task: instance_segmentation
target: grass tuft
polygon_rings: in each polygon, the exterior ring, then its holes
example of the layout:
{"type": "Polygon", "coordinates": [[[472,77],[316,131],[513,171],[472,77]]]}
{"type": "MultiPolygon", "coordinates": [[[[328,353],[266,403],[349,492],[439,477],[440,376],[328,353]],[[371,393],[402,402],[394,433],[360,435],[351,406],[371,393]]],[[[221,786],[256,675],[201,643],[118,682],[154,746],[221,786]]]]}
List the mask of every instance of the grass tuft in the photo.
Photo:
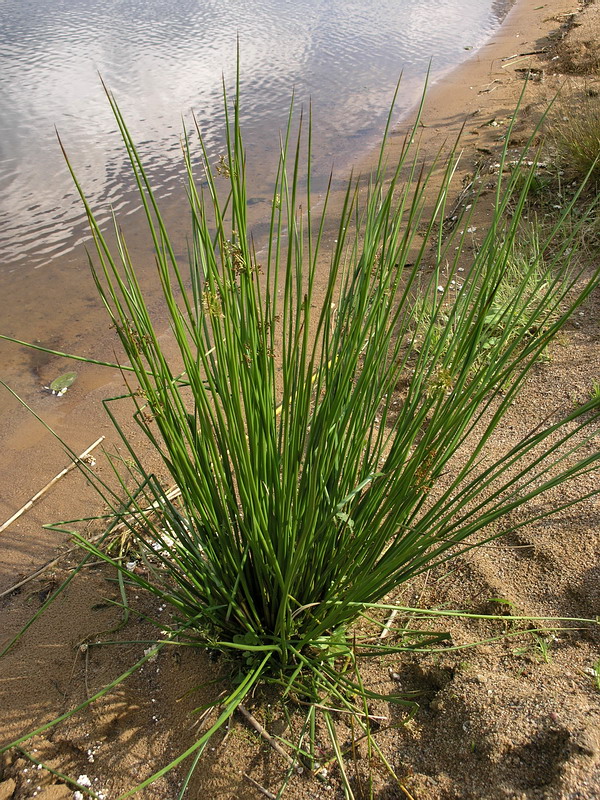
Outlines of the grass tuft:
{"type": "Polygon", "coordinates": [[[580,180],[589,175],[593,183],[597,184],[600,179],[600,107],[596,92],[591,96],[587,92],[576,103],[573,97],[567,106],[559,102],[552,120],[552,143],[563,165],[570,177],[580,180]]]}

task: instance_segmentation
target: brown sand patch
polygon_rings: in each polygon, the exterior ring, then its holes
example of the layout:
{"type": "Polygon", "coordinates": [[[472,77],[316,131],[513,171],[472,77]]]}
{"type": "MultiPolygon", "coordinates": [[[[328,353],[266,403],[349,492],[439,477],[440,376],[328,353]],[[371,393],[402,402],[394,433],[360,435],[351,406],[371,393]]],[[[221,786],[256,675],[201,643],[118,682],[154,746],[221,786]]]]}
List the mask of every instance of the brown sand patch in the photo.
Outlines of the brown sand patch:
{"type": "Polygon", "coordinates": [[[564,29],[559,36],[553,59],[553,67],[562,73],[587,77],[598,74],[600,67],[600,51],[598,47],[597,32],[600,25],[600,7],[595,3],[586,2],[583,9],[569,17],[564,29]]]}

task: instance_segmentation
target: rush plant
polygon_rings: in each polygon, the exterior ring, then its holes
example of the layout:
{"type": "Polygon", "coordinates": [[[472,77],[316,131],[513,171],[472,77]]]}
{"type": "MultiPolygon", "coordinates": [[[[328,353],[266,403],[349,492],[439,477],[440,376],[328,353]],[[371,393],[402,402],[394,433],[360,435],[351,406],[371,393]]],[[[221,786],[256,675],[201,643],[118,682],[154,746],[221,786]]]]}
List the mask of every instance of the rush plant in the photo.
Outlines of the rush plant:
{"type": "MultiPolygon", "coordinates": [[[[175,499],[146,466],[144,451],[131,443],[107,404],[133,463],[124,507],[99,485],[117,519],[125,521],[148,567],[143,576],[79,535],[81,547],[116,566],[124,577],[171,606],[175,622],[156,647],[178,640],[222,650],[238,660],[238,681],[211,727],[170,766],[198,753],[259,680],[272,681],[313,703],[323,696],[342,707],[356,708],[352,695],[366,696],[355,668],[357,658],[384,650],[350,632],[352,624],[405,582],[477,544],[573,504],[571,496],[555,506],[537,504],[530,514],[510,514],[559,485],[597,469],[599,452],[575,453],[595,429],[600,407],[597,397],[563,417],[539,425],[500,456],[490,456],[487,449],[544,350],[598,283],[599,272],[586,277],[569,272],[569,236],[550,251],[551,236],[516,271],[508,298],[505,278],[513,263],[521,216],[534,171],[497,188],[489,228],[464,269],[469,214],[448,234],[444,225],[446,202],[457,160],[456,150],[425,169],[416,144],[418,118],[397,162],[388,166],[384,146],[376,169],[366,180],[351,178],[335,219],[328,212],[333,199],[328,191],[317,215],[310,187],[311,129],[294,134],[293,114],[282,138],[279,165],[273,184],[269,234],[259,257],[247,221],[246,155],[242,141],[239,98],[226,103],[227,150],[213,170],[199,131],[203,175],[194,175],[192,140],[183,140],[191,228],[188,265],[178,258],[140,158],[114,98],[108,93],[145,210],[171,336],[155,321],[119,228],[111,248],[80,188],[97,254],[90,262],[98,292],[126,354],[133,414],[155,458],[157,454],[178,491],[175,499]]],[[[430,634],[408,636],[400,646],[421,646],[430,634]]],[[[339,753],[330,714],[324,712],[335,752],[339,753]]]]}

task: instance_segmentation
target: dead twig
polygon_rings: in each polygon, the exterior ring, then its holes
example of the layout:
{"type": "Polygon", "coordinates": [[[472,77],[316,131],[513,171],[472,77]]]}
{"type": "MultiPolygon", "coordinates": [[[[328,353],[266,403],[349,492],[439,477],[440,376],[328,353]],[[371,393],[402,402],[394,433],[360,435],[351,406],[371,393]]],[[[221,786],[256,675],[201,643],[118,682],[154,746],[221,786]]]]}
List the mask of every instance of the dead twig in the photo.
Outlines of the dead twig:
{"type": "Polygon", "coordinates": [[[398,613],[398,609],[393,609],[385,623],[383,628],[379,636],[380,640],[385,638],[389,635],[392,624],[394,620],[398,613]]]}
{"type": "Polygon", "coordinates": [[[58,474],[39,491],[21,508],[0,526],[0,534],[4,531],[23,514],[31,508],[35,502],[48,492],[56,482],[66,475],[88,456],[106,437],[101,436],[77,458],[67,467],[58,474]]]}
{"type": "Polygon", "coordinates": [[[282,756],[291,767],[298,773],[302,772],[302,767],[295,762],[291,757],[260,723],[242,704],[238,705],[238,710],[246,720],[270,745],[274,750],[282,756]]]}
{"type": "Polygon", "coordinates": [[[243,773],[244,778],[245,778],[261,793],[270,800],[277,800],[277,796],[265,788],[263,787],[246,773],[243,773]]]}
{"type": "MultiPolygon", "coordinates": [[[[150,512],[160,510],[162,503],[162,498],[136,512],[133,512],[123,517],[121,521],[112,528],[111,534],[116,534],[129,527],[131,523],[139,520],[140,515],[144,515],[150,512]]],[[[165,493],[164,498],[169,501],[172,501],[181,495],[181,488],[174,486],[165,493]]]]}
{"type": "MultiPolygon", "coordinates": [[[[0,593],[0,600],[16,591],[39,576],[46,571],[57,565],[65,557],[81,549],[79,545],[70,548],[46,563],[24,578],[16,584],[5,590],[0,593]]],[[[85,566],[87,568],[104,564],[104,561],[95,561],[97,562],[86,563],[85,566]]],[[[89,541],[97,541],[102,535],[89,541]]]]}
{"type": "Polygon", "coordinates": [[[297,703],[304,706],[311,706],[317,709],[331,712],[339,714],[345,714],[350,715],[354,718],[358,718],[376,722],[387,721],[388,717],[379,715],[365,714],[357,710],[343,709],[328,706],[317,703],[313,703],[296,699],[297,703]]]}
{"type": "Polygon", "coordinates": [[[20,588],[40,575],[45,571],[56,565],[67,553],[63,553],[45,564],[19,582],[8,589],[0,593],[0,599],[2,599],[20,588]]]}
{"type": "Polygon", "coordinates": [[[543,54],[546,52],[546,48],[541,49],[520,53],[516,53],[510,56],[505,57],[501,59],[504,62],[511,60],[511,59],[525,57],[534,55],[543,54]]]}

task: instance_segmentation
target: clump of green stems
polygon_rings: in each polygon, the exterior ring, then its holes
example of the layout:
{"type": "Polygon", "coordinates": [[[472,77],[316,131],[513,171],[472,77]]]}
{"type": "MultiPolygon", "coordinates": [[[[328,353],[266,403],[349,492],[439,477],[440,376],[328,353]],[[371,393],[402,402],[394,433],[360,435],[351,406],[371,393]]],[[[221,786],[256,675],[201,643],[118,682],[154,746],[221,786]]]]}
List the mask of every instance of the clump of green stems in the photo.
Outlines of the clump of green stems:
{"type": "MultiPolygon", "coordinates": [[[[126,437],[108,403],[107,409],[126,445],[137,481],[123,508],[106,486],[97,485],[118,519],[124,519],[146,560],[147,578],[136,573],[104,549],[78,536],[84,550],[117,566],[122,576],[171,606],[174,621],[157,648],[178,640],[240,656],[239,683],[222,705],[218,719],[170,768],[203,747],[259,680],[269,680],[312,702],[322,697],[350,709],[370,695],[355,670],[356,658],[390,652],[391,646],[347,633],[358,617],[384,608],[382,601],[402,584],[479,543],[573,504],[573,498],[514,517],[510,513],[555,487],[597,469],[599,453],[573,454],[589,437],[600,412],[597,396],[558,421],[544,422],[502,454],[489,456],[488,447],[543,351],[598,283],[599,272],[587,277],[569,272],[569,236],[550,251],[549,246],[563,219],[512,276],[509,294],[505,278],[513,266],[522,212],[534,171],[517,170],[496,190],[490,224],[461,279],[460,303],[452,288],[468,242],[469,212],[449,234],[444,225],[446,203],[457,161],[457,148],[425,168],[417,146],[418,117],[396,163],[388,165],[384,145],[376,168],[367,179],[350,178],[332,231],[329,190],[317,214],[311,190],[311,125],[295,134],[292,113],[281,143],[281,156],[274,181],[268,238],[259,260],[247,222],[246,154],[242,143],[239,96],[226,108],[227,150],[214,171],[199,134],[204,173],[202,189],[194,173],[191,140],[184,138],[191,230],[188,268],[177,257],[140,158],[114,98],[108,93],[145,209],[176,357],[168,358],[120,231],[112,250],[80,188],[98,255],[90,261],[99,294],[120,339],[136,382],[129,396],[138,425],[181,493],[175,501],[144,464],[144,453],[126,437]],[[431,299],[427,304],[414,302],[420,292],[431,299]],[[325,253],[325,234],[336,241],[325,253]],[[152,504],[159,515],[144,512],[152,504]]],[[[436,636],[414,631],[398,647],[423,647],[436,636]]],[[[335,752],[339,752],[331,716],[324,712],[335,752]]],[[[354,796],[342,769],[346,796],[354,796]]],[[[314,708],[305,723],[314,729],[314,708]]],[[[136,789],[164,773],[165,767],[136,789]]]]}

